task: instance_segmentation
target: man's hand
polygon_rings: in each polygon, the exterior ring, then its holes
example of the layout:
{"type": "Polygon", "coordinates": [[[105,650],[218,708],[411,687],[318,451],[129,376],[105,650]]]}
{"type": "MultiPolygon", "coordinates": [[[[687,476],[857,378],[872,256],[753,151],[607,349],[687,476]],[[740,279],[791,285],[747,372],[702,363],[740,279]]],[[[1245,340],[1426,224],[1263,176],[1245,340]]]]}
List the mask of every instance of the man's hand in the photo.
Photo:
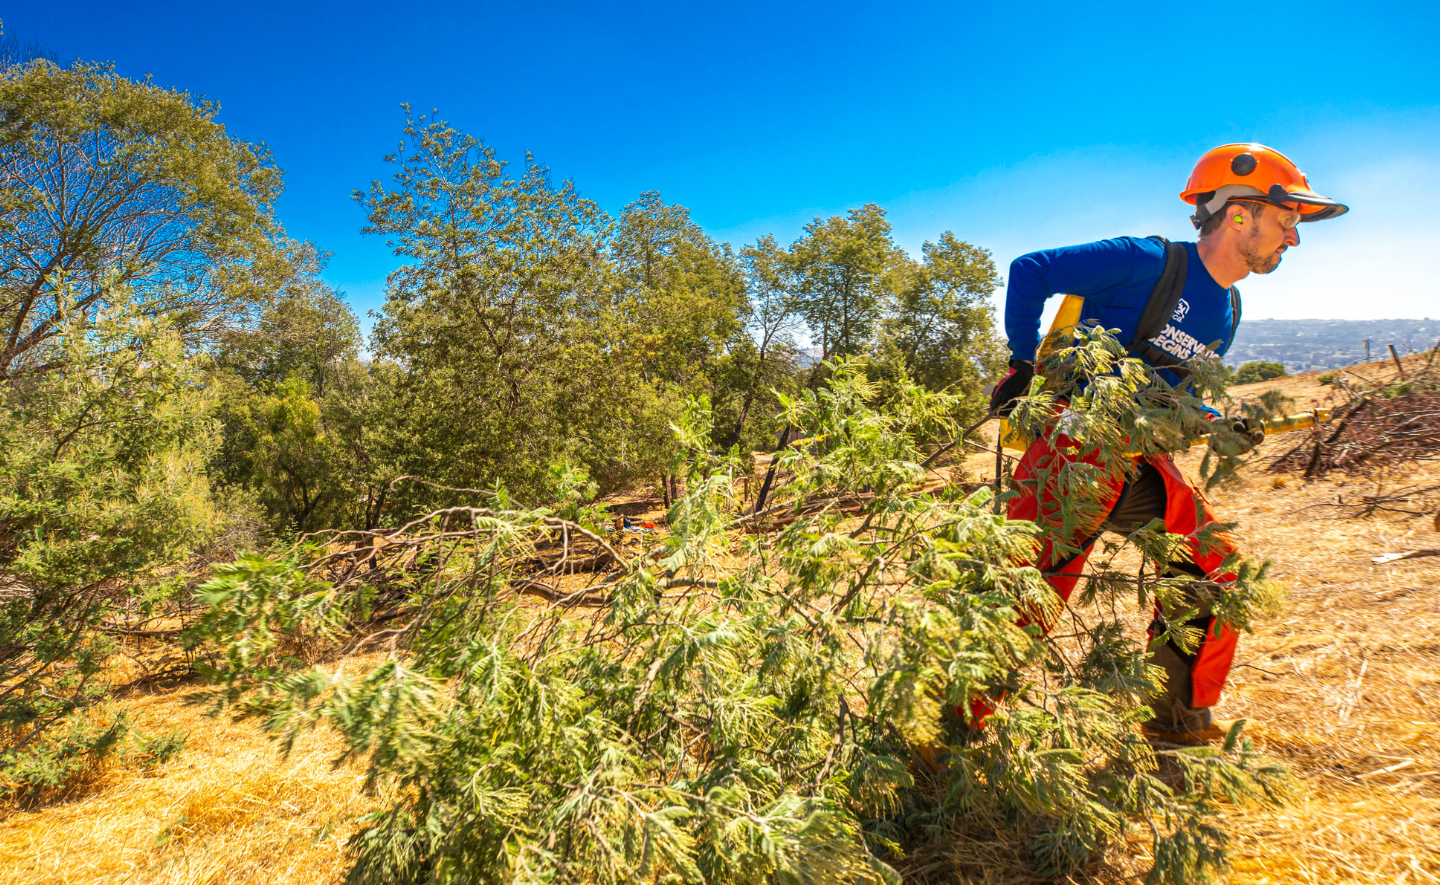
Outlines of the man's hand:
{"type": "Polygon", "coordinates": [[[1236,433],[1248,438],[1252,448],[1262,443],[1265,438],[1263,424],[1257,419],[1253,419],[1243,416],[1228,419],[1231,423],[1231,429],[1236,433]]]}
{"type": "Polygon", "coordinates": [[[1035,372],[1034,363],[1013,358],[1009,361],[1010,373],[995,387],[990,400],[990,414],[999,417],[1006,417],[1015,409],[1015,400],[1027,394],[1035,372]]]}
{"type": "MultiPolygon", "coordinates": [[[[1236,436],[1222,435],[1227,442],[1222,444],[1223,450],[1235,445],[1234,455],[1245,455],[1262,442],[1265,437],[1263,425],[1259,420],[1243,416],[1223,417],[1214,419],[1214,423],[1233,433],[1236,436]]],[[[1214,442],[1220,437],[1212,437],[1212,448],[1215,447],[1214,442]]]]}

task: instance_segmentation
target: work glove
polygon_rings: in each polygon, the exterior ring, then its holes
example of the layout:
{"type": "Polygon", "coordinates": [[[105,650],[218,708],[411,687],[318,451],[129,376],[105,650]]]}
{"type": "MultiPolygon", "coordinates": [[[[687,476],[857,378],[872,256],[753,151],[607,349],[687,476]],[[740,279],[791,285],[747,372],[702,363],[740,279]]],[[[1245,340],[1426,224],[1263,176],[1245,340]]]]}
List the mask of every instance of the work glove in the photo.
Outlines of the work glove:
{"type": "Polygon", "coordinates": [[[1243,416],[1229,419],[1231,423],[1231,429],[1236,433],[1248,438],[1252,448],[1263,442],[1265,438],[1263,423],[1257,419],[1243,416]]]}
{"type": "Polygon", "coordinates": [[[1247,453],[1264,441],[1265,435],[1262,422],[1258,419],[1242,416],[1216,419],[1214,423],[1223,426],[1235,435],[1229,436],[1227,440],[1233,440],[1237,449],[1233,454],[1242,455],[1247,453]]]}
{"type": "Polygon", "coordinates": [[[1035,372],[1034,363],[1012,358],[1009,362],[1010,372],[993,390],[990,401],[990,415],[1006,418],[1015,409],[1015,401],[1028,393],[1035,372]]]}

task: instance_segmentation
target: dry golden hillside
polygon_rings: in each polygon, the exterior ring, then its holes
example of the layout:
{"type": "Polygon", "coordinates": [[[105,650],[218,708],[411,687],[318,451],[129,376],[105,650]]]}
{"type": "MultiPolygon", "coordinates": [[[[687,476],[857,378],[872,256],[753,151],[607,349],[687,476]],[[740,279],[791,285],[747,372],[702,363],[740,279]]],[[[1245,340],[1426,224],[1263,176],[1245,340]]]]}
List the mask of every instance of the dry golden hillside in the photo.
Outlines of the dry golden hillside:
{"type": "MultiPolygon", "coordinates": [[[[1282,474],[1252,473],[1238,487],[1215,496],[1226,518],[1237,520],[1247,549],[1275,561],[1274,575],[1289,587],[1285,613],[1242,642],[1223,713],[1251,720],[1250,732],[1265,752],[1289,764],[1306,788],[1299,805],[1276,814],[1237,812],[1231,821],[1238,838],[1236,883],[1341,882],[1440,882],[1440,683],[1440,555],[1374,563],[1381,555],[1440,548],[1440,462],[1405,465],[1364,479],[1335,476],[1307,484],[1282,474]],[[1416,492],[1362,518],[1364,499],[1400,494],[1416,492]]],[[[1235,390],[1242,395],[1277,386],[1305,408],[1327,404],[1336,393],[1314,373],[1235,390]]],[[[1393,375],[1394,364],[1375,363],[1358,370],[1364,376],[1393,375]]],[[[1284,437],[1269,441],[1274,449],[1289,448],[1284,437]]]]}
{"type": "MultiPolygon", "coordinates": [[[[1362,479],[1334,474],[1314,482],[1264,470],[1263,460],[1235,484],[1212,495],[1220,514],[1239,523],[1239,535],[1250,554],[1274,560],[1274,575],[1288,587],[1286,611],[1243,640],[1220,714],[1249,720],[1248,732],[1266,754],[1289,764],[1305,789],[1298,802],[1275,813],[1236,807],[1229,818],[1236,843],[1234,883],[1440,883],[1440,557],[1427,555],[1376,564],[1381,555],[1440,548],[1440,462],[1408,464],[1362,479]],[[1385,502],[1390,508],[1361,516],[1366,497],[1392,495],[1417,490],[1385,502]]],[[[211,720],[182,702],[194,684],[137,690],[125,697],[143,729],[183,728],[191,737],[180,757],[152,773],[113,769],[70,799],[33,810],[9,810],[0,821],[0,883],[338,883],[346,866],[342,844],[370,802],[360,794],[361,771],[330,764],[339,747],[320,735],[310,737],[286,760],[250,725],[211,720]]],[[[1318,383],[1318,373],[1235,389],[1243,397],[1278,387],[1304,408],[1327,404],[1337,389],[1318,383]]],[[[990,456],[975,455],[966,466],[981,477],[992,470],[990,456]]],[[[1394,364],[1378,363],[1356,370],[1369,378],[1395,372],[1394,364]]],[[[1274,437],[1265,449],[1278,454],[1294,442],[1274,437]]]]}

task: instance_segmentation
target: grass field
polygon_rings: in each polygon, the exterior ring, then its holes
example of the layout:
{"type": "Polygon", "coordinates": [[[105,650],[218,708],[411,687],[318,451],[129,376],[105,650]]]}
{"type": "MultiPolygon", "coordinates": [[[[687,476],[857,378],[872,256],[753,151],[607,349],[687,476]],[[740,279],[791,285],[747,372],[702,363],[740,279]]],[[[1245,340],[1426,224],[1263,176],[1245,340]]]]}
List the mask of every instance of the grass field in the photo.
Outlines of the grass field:
{"type": "MultiPolygon", "coordinates": [[[[1274,573],[1289,589],[1285,612],[1243,639],[1219,715],[1249,720],[1247,731],[1266,754],[1289,765],[1305,789],[1298,802],[1275,813],[1236,807],[1228,818],[1235,840],[1233,883],[1440,883],[1440,576],[1440,555],[1374,564],[1382,554],[1440,547],[1440,463],[1429,462],[1362,479],[1334,476],[1311,483],[1257,469],[1212,496],[1222,517],[1238,521],[1240,538],[1249,554],[1274,560],[1274,573]],[[1355,515],[1362,496],[1421,488],[1398,508],[1424,515],[1382,511],[1362,519],[1355,515]]],[[[37,809],[4,811],[0,824],[0,883],[313,883],[341,881],[346,865],[343,842],[371,801],[361,794],[361,769],[331,764],[340,746],[323,734],[310,736],[286,760],[250,725],[214,720],[183,701],[197,686],[184,684],[143,690],[124,699],[143,730],[184,729],[190,736],[184,753],[155,772],[111,769],[69,799],[37,809]]],[[[1335,389],[1318,384],[1317,373],[1235,390],[1245,396],[1278,386],[1305,408],[1323,404],[1335,389]]],[[[990,456],[976,455],[966,465],[978,475],[990,470],[990,456]]],[[[1379,363],[1357,370],[1366,376],[1394,372],[1394,365],[1379,363]]],[[[1281,437],[1266,443],[1277,454],[1285,444],[1281,437]]]]}

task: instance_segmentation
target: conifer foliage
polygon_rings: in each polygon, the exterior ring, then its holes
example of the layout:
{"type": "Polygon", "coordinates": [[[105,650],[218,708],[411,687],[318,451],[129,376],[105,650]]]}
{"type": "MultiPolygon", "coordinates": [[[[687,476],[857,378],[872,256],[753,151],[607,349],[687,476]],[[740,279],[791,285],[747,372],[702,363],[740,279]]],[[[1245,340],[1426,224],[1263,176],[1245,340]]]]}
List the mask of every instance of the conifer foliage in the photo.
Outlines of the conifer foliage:
{"type": "MultiPolygon", "coordinates": [[[[903,380],[879,388],[854,361],[827,365],[827,383],[786,401],[783,419],[805,436],[779,454],[773,505],[755,513],[739,497],[741,464],[711,451],[710,411],[693,399],[675,429],[686,490],[669,511],[669,534],[624,546],[579,471],[561,471],[562,499],[550,508],[522,507],[501,488],[469,492],[475,503],[436,510],[393,531],[314,535],[283,558],[247,557],[220,569],[200,594],[210,609],[189,639],[210,649],[217,705],[260,719],[288,747],[308,729],[327,722],[368,765],[368,784],[382,800],[352,842],[354,882],[891,882],[977,868],[999,838],[1022,846],[1035,873],[1058,874],[1101,861],[1109,848],[1148,844],[1155,863],[1148,882],[1202,882],[1223,865],[1224,836],[1214,820],[1218,800],[1283,796],[1284,773],[1259,763],[1236,729],[1221,748],[1155,749],[1137,731],[1153,681],[1142,642],[1108,621],[1065,610],[1030,562],[1038,546],[1035,526],[997,516],[993,489],[926,484],[926,447],[954,435],[952,397],[903,380]],[[1026,621],[1069,622],[1046,636],[1026,621]]],[[[1072,394],[1071,409],[1119,464],[1128,448],[1174,449],[1203,432],[1192,397],[1171,391],[1101,332],[1067,349],[1016,416],[1041,431],[1057,391],[1072,394]]],[[[1270,598],[1262,569],[1236,562],[1237,583],[1213,590],[1215,609],[1243,629],[1270,598]]],[[[1089,597],[1148,608],[1155,596],[1175,616],[1185,597],[1163,580],[1121,580],[1118,572],[1094,576],[1089,597]]],[[[1182,539],[1151,529],[1132,538],[1154,562],[1178,549],[1182,539]]],[[[1214,464],[1231,463],[1220,442],[1214,464]]]]}
{"type": "Polygon", "coordinates": [[[124,717],[105,707],[109,681],[104,668],[116,645],[102,625],[118,613],[147,614],[178,590],[174,569],[212,534],[215,517],[203,471],[204,451],[213,441],[208,398],[176,335],[162,323],[119,310],[105,310],[93,319],[74,314],[39,350],[66,369],[0,385],[0,799],[58,788],[95,758],[112,752],[126,732],[124,717]]]}

